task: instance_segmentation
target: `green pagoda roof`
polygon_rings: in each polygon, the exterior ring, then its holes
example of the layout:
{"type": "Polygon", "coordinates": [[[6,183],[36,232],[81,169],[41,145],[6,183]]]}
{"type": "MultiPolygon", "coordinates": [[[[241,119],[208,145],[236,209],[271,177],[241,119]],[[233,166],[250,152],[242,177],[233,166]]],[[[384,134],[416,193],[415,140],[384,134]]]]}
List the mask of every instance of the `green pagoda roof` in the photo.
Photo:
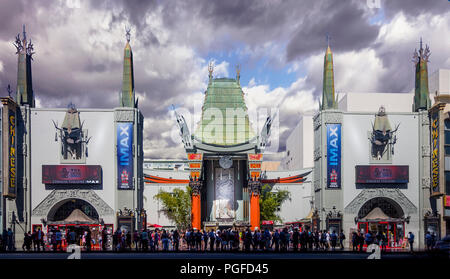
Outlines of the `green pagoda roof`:
{"type": "Polygon", "coordinates": [[[248,113],[244,98],[244,94],[241,87],[236,79],[226,78],[210,78],[202,109],[202,116],[194,135],[197,140],[207,144],[212,144],[220,146],[231,146],[245,143],[254,138],[255,134],[250,124],[248,113]]]}

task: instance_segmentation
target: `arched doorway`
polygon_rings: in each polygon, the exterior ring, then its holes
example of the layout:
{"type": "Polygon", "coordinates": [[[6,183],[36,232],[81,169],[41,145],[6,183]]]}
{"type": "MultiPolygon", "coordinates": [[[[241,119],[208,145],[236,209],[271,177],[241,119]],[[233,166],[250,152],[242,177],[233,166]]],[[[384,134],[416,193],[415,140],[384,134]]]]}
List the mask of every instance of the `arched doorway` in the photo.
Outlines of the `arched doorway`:
{"type": "Polygon", "coordinates": [[[382,197],[378,197],[369,200],[361,207],[358,213],[358,218],[361,219],[365,217],[372,211],[377,207],[379,208],[387,215],[391,218],[402,218],[404,217],[404,213],[401,207],[393,200],[388,198],[382,197]]]}
{"type": "Polygon", "coordinates": [[[387,241],[387,246],[391,248],[396,248],[404,246],[405,228],[405,222],[406,220],[404,212],[402,208],[398,203],[391,199],[383,197],[376,197],[365,202],[358,212],[357,221],[359,231],[365,233],[370,231],[373,236],[379,236],[384,235],[384,237],[387,241]]]}
{"type": "Polygon", "coordinates": [[[55,204],[50,210],[47,215],[47,237],[53,237],[51,236],[59,230],[62,234],[61,244],[60,246],[62,250],[70,243],[69,238],[73,239],[72,241],[78,245],[85,246],[86,234],[90,231],[92,240],[91,243],[91,248],[96,250],[101,248],[98,241],[102,228],[98,212],[92,204],[82,199],[72,198],[74,199],[65,199],[55,204]],[[74,231],[74,234],[69,234],[74,231]]]}
{"type": "Polygon", "coordinates": [[[99,220],[99,216],[95,208],[89,203],[83,200],[79,199],[68,199],[70,200],[65,200],[55,205],[49,212],[47,218],[48,222],[59,222],[63,221],[76,209],[80,210],[87,216],[94,220],[99,220]]]}

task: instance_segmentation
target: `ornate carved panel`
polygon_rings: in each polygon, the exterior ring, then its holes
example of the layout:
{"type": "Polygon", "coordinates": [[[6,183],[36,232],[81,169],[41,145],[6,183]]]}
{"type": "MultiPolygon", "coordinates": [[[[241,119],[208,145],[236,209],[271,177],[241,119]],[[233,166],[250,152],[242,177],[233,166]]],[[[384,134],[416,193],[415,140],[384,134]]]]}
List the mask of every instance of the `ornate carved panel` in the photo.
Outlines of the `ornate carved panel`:
{"type": "Polygon", "coordinates": [[[115,114],[115,121],[118,122],[134,122],[134,111],[132,110],[116,110],[114,116],[115,114]]]}
{"type": "Polygon", "coordinates": [[[261,182],[259,181],[250,181],[248,182],[249,192],[255,195],[260,195],[261,191],[261,182]]]}
{"type": "Polygon", "coordinates": [[[47,216],[52,207],[58,203],[65,200],[72,199],[81,199],[91,204],[95,208],[97,212],[100,216],[109,215],[114,215],[114,210],[93,191],[91,190],[77,189],[72,190],[55,190],[50,193],[32,212],[33,215],[42,216],[47,216]]]}
{"type": "Polygon", "coordinates": [[[319,114],[314,118],[314,130],[317,130],[321,125],[321,118],[319,114]]]}
{"type": "Polygon", "coordinates": [[[324,114],[323,115],[324,119],[324,123],[342,123],[342,114],[340,113],[326,113],[324,114]]]}
{"type": "Polygon", "coordinates": [[[430,123],[428,115],[423,115],[422,118],[422,125],[430,125],[430,123]]]}
{"type": "Polygon", "coordinates": [[[358,214],[361,207],[368,201],[374,198],[383,197],[391,199],[398,203],[406,214],[412,214],[417,212],[417,207],[398,189],[386,189],[379,188],[375,189],[366,189],[362,190],[360,194],[357,195],[353,201],[349,203],[349,205],[345,207],[345,212],[348,213],[358,214]]]}
{"type": "Polygon", "coordinates": [[[318,149],[315,149],[314,152],[314,161],[315,161],[322,157],[321,151],[318,147],[318,149]]]}
{"type": "Polygon", "coordinates": [[[196,196],[201,194],[202,182],[203,181],[197,180],[191,180],[189,183],[190,188],[191,186],[192,191],[192,195],[196,195],[196,196]]]}
{"type": "Polygon", "coordinates": [[[422,178],[422,187],[425,188],[430,188],[430,185],[431,181],[430,177],[426,177],[422,178]]]}
{"type": "Polygon", "coordinates": [[[423,145],[422,148],[422,157],[430,157],[430,146],[428,145],[423,145]]]}

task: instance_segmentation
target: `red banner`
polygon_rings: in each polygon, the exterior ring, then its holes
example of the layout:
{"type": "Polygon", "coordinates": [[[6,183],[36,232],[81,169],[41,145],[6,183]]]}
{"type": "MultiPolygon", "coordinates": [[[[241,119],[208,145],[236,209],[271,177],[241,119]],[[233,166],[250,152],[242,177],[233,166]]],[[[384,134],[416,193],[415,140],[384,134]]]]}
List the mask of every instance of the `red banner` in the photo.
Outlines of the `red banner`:
{"type": "Polygon", "coordinates": [[[444,206],[446,207],[450,207],[450,195],[445,195],[444,198],[444,206]]]}
{"type": "Polygon", "coordinates": [[[250,163],[250,169],[261,169],[261,163],[250,163]]]}
{"type": "Polygon", "coordinates": [[[42,183],[45,184],[102,184],[102,171],[100,165],[42,165],[42,183]]]}
{"type": "Polygon", "coordinates": [[[409,183],[409,166],[399,166],[377,165],[372,165],[368,166],[356,166],[356,184],[373,183],[409,183]]]}
{"type": "Polygon", "coordinates": [[[197,160],[201,161],[202,159],[202,154],[200,153],[188,153],[188,160],[197,160]]]}
{"type": "Polygon", "coordinates": [[[189,166],[190,169],[200,169],[201,167],[201,163],[190,163],[189,166]]]}
{"type": "Polygon", "coordinates": [[[262,161],[262,158],[263,154],[248,154],[248,160],[251,161],[262,161]]]}

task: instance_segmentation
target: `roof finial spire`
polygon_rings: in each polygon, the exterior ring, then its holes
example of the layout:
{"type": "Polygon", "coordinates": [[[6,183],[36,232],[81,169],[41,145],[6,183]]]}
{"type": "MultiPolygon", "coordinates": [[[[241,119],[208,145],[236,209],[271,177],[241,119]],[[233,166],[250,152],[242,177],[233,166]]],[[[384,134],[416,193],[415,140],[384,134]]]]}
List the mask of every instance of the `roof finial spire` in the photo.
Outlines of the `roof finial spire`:
{"type": "Polygon", "coordinates": [[[11,97],[12,90],[11,89],[10,84],[8,84],[7,88],[8,96],[11,97]]]}
{"type": "Polygon", "coordinates": [[[126,36],[127,41],[129,44],[131,35],[130,33],[131,29],[129,26],[125,26],[126,36]]]}
{"type": "Polygon", "coordinates": [[[25,24],[23,24],[23,40],[26,41],[26,37],[25,24]]]}
{"type": "Polygon", "coordinates": [[[239,64],[236,66],[237,77],[236,75],[236,77],[237,83],[240,84],[240,70],[241,68],[239,64]]]}
{"type": "Polygon", "coordinates": [[[329,33],[326,34],[327,45],[329,48],[330,44],[330,37],[329,33]]]}
{"type": "Polygon", "coordinates": [[[208,68],[209,74],[209,80],[212,80],[212,75],[214,68],[213,61],[210,61],[209,64],[208,68]]]}

